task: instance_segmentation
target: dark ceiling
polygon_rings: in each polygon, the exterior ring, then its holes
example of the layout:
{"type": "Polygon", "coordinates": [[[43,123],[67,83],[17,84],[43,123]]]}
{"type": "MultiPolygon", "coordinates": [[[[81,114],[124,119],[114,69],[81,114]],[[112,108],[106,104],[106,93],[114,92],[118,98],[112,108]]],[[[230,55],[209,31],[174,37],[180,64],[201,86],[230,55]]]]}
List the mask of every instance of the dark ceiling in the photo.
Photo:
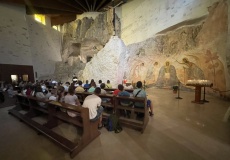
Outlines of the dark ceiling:
{"type": "Polygon", "coordinates": [[[25,5],[26,7],[26,14],[30,15],[35,14],[43,14],[49,16],[51,19],[51,25],[58,25],[70,22],[76,19],[76,14],[81,14],[85,12],[102,12],[108,10],[108,8],[113,7],[119,6],[126,2],[128,0],[0,0],[0,2],[2,2],[10,4],[18,4],[25,5]]]}

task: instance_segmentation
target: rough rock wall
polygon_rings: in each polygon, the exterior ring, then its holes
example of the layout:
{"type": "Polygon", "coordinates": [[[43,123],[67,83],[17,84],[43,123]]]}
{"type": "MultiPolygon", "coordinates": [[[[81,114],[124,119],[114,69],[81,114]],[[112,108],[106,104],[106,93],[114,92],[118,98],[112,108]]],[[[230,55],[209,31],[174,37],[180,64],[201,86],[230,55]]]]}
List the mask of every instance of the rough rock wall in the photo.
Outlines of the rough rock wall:
{"type": "MultiPolygon", "coordinates": [[[[62,53],[62,58],[64,62],[68,62],[70,60],[68,60],[71,56],[75,57],[79,57],[85,64],[87,61],[87,57],[91,57],[103,48],[104,45],[109,41],[110,37],[114,34],[113,19],[113,14],[112,10],[107,11],[109,12],[102,13],[98,15],[95,19],[86,17],[64,25],[65,31],[63,36],[62,53]]],[[[117,21],[117,25],[116,29],[119,34],[120,27],[118,19],[117,21]]],[[[71,65],[73,64],[68,64],[71,65]]]]}
{"type": "MultiPolygon", "coordinates": [[[[98,15],[95,19],[86,17],[72,22],[64,25],[64,32],[62,40],[62,51],[61,55],[62,59],[62,62],[56,65],[56,69],[54,75],[59,80],[64,81],[72,79],[72,75],[75,74],[80,78],[82,74],[82,68],[85,64],[87,62],[103,48],[110,38],[114,33],[113,18],[113,14],[112,10],[107,11],[109,12],[102,13],[98,15]],[[82,65],[75,65],[80,62],[82,65]]],[[[117,20],[116,24],[116,28],[118,35],[120,32],[120,25],[118,19],[117,20]]]]}
{"type": "Polygon", "coordinates": [[[94,79],[97,83],[99,79],[100,80],[103,80],[101,81],[106,82],[106,80],[110,80],[114,87],[118,86],[116,85],[120,83],[121,83],[124,75],[124,70],[122,69],[126,66],[125,61],[125,56],[127,49],[128,48],[124,45],[123,41],[116,36],[113,36],[109,41],[102,50],[97,53],[92,59],[89,63],[87,63],[82,75],[81,79],[85,80],[89,80],[94,79]]]}

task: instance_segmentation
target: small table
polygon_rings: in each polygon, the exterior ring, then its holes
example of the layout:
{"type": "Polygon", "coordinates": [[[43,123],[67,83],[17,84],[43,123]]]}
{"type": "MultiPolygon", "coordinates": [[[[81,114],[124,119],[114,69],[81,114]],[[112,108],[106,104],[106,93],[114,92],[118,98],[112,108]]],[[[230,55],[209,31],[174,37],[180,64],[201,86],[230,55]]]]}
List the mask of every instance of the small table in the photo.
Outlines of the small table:
{"type": "Polygon", "coordinates": [[[199,104],[203,104],[204,102],[205,101],[201,100],[201,88],[204,87],[211,87],[211,85],[197,84],[185,84],[188,86],[194,86],[195,88],[195,100],[191,102],[199,104]]]}

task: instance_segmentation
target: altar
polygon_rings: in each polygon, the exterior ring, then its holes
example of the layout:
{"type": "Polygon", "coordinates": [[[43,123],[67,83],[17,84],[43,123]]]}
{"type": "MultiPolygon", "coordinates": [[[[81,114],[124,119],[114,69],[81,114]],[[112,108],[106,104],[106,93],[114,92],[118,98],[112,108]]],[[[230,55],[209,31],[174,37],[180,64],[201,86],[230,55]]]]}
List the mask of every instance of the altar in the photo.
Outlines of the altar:
{"type": "Polygon", "coordinates": [[[207,80],[188,80],[186,86],[194,86],[195,88],[195,100],[191,101],[194,103],[203,104],[205,99],[203,100],[201,100],[201,90],[203,86],[204,88],[204,97],[205,95],[205,87],[212,87],[213,83],[212,85],[211,81],[207,80]]]}

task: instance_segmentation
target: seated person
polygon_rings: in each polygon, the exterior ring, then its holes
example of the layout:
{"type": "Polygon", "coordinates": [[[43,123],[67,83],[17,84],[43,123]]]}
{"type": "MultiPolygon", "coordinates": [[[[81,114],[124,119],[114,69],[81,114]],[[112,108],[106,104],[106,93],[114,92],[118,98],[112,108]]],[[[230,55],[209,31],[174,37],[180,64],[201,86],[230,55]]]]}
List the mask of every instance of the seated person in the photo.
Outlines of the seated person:
{"type": "MultiPolygon", "coordinates": [[[[106,94],[107,92],[103,89],[105,88],[105,84],[103,83],[102,82],[100,87],[101,89],[101,94],[106,94]]],[[[102,98],[102,102],[107,102],[111,100],[108,98],[102,98]]]]}
{"type": "Polygon", "coordinates": [[[107,80],[106,88],[112,88],[112,85],[110,84],[110,80],[107,80]]]}
{"type": "MultiPolygon", "coordinates": [[[[64,98],[65,103],[67,103],[73,105],[80,106],[80,103],[77,96],[75,95],[74,88],[73,87],[69,87],[68,92],[68,93],[64,98]]],[[[67,114],[72,117],[76,117],[77,115],[75,112],[71,111],[67,111],[67,114]]]]}
{"type": "Polygon", "coordinates": [[[83,107],[89,109],[89,115],[90,121],[97,121],[95,120],[99,119],[99,123],[98,127],[100,130],[103,126],[102,121],[102,117],[103,107],[101,105],[101,99],[98,95],[101,93],[101,89],[98,87],[97,87],[94,92],[95,93],[86,97],[83,103],[83,107]]]}
{"type": "Polygon", "coordinates": [[[46,99],[50,99],[49,98],[51,95],[50,90],[45,90],[45,92],[43,92],[46,98],[46,99]]]}
{"type": "Polygon", "coordinates": [[[27,96],[31,95],[32,91],[32,86],[28,85],[28,87],[26,91],[26,95],[29,95],[27,96]]]}
{"type": "MultiPolygon", "coordinates": [[[[130,93],[124,90],[124,86],[122,84],[120,87],[121,90],[118,94],[118,96],[125,97],[130,97],[130,93]]],[[[128,100],[122,100],[120,101],[121,105],[125,106],[129,106],[133,104],[128,100]]]]}
{"type": "Polygon", "coordinates": [[[96,83],[94,82],[93,81],[90,85],[90,89],[89,87],[88,92],[93,93],[96,87],[96,83]]]}
{"type": "Polygon", "coordinates": [[[83,89],[87,89],[90,88],[90,83],[89,85],[88,80],[86,80],[86,82],[83,87],[85,88],[83,89]]]}
{"type": "Polygon", "coordinates": [[[7,87],[7,92],[9,97],[12,97],[16,95],[17,93],[18,92],[13,90],[13,86],[10,84],[8,84],[7,87]]]}
{"type": "Polygon", "coordinates": [[[57,89],[52,89],[51,92],[51,97],[50,95],[49,100],[57,101],[56,90],[57,89]]]}
{"type": "MultiPolygon", "coordinates": [[[[136,85],[137,89],[136,88],[133,92],[134,97],[147,97],[146,93],[143,89],[142,91],[142,82],[140,81],[138,81],[136,85]]],[[[149,112],[150,116],[153,116],[153,108],[150,100],[147,100],[147,107],[148,107],[150,111],[149,112]]],[[[144,106],[144,104],[139,102],[135,102],[134,106],[137,108],[143,108],[144,106]]]]}
{"type": "MultiPolygon", "coordinates": [[[[35,93],[35,97],[39,99],[44,99],[45,101],[45,96],[43,92],[42,88],[39,84],[36,88],[35,93]]],[[[39,102],[37,103],[41,106],[45,106],[45,103],[41,102],[39,102]]]]}
{"type": "Polygon", "coordinates": [[[77,88],[74,90],[77,92],[84,92],[85,90],[82,86],[82,81],[78,81],[78,85],[79,84],[77,88]]]}
{"type": "Polygon", "coordinates": [[[66,82],[65,85],[62,86],[65,88],[65,92],[68,92],[68,89],[70,85],[70,82],[66,82]]]}
{"type": "Polygon", "coordinates": [[[101,90],[101,94],[105,94],[108,93],[104,90],[105,88],[105,84],[103,83],[102,82],[100,86],[101,90]]]}
{"type": "Polygon", "coordinates": [[[119,92],[123,90],[124,88],[122,84],[120,84],[118,85],[118,89],[116,89],[113,93],[113,95],[117,96],[119,92]]]}
{"type": "Polygon", "coordinates": [[[64,96],[65,88],[63,86],[59,86],[57,89],[57,101],[60,102],[64,102],[64,96]]]}
{"type": "Polygon", "coordinates": [[[97,87],[100,87],[102,83],[102,80],[99,80],[99,84],[98,82],[97,87]]]}

